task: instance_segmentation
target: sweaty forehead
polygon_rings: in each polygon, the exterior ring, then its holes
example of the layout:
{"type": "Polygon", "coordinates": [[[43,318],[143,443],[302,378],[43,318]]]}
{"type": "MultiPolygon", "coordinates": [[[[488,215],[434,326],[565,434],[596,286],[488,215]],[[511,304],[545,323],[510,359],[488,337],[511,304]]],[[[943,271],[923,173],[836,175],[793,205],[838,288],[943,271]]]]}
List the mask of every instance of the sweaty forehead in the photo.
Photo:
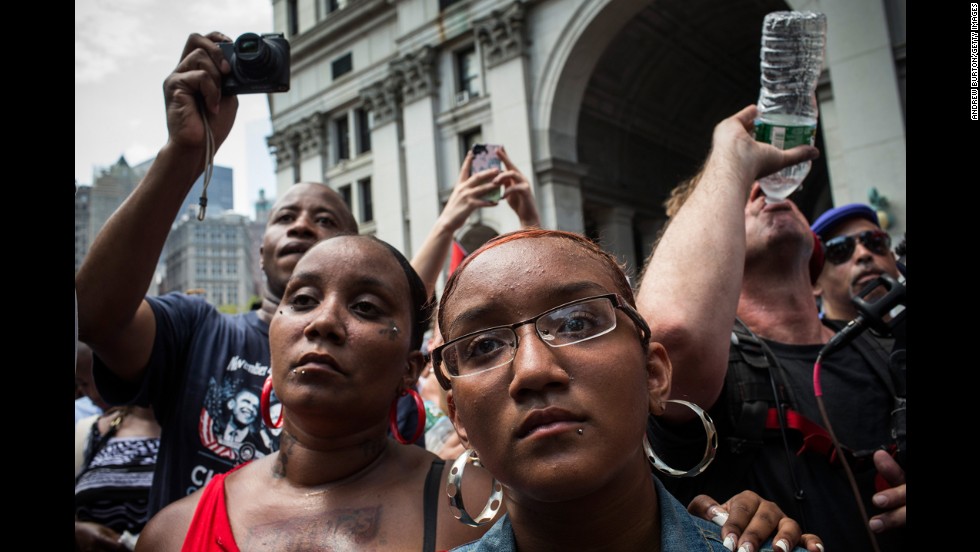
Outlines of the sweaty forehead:
{"type": "Polygon", "coordinates": [[[392,254],[381,244],[368,237],[356,235],[340,235],[321,241],[308,251],[297,264],[293,275],[297,277],[324,276],[346,276],[369,277],[407,296],[408,291],[403,272],[392,254]]]}
{"type": "Polygon", "coordinates": [[[465,311],[477,309],[483,312],[499,312],[503,318],[532,316],[543,310],[580,297],[617,291],[614,282],[603,262],[573,243],[563,239],[546,237],[522,239],[502,244],[485,251],[466,266],[455,288],[442,305],[445,323],[451,326],[455,318],[465,311]]]}

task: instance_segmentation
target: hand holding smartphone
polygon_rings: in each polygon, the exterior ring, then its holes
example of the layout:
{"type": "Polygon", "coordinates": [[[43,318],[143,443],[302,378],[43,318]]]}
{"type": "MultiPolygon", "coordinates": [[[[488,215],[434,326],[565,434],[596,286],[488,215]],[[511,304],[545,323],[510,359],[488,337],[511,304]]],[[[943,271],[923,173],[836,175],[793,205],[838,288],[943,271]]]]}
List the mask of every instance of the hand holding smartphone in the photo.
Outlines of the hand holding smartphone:
{"type": "MultiPolygon", "coordinates": [[[[490,169],[504,170],[503,165],[498,154],[502,146],[491,144],[475,144],[472,149],[473,154],[473,158],[471,166],[470,176],[477,173],[490,169]]],[[[496,203],[502,198],[502,186],[498,186],[496,189],[483,196],[483,200],[496,203]]]]}

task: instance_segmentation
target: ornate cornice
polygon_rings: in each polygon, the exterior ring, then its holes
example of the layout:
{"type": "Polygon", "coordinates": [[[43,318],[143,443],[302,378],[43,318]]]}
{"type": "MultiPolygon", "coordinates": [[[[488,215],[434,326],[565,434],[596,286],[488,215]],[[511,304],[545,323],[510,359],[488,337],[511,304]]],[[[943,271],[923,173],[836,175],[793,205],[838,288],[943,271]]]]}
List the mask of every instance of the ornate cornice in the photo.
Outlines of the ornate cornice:
{"type": "Polygon", "coordinates": [[[490,68],[524,54],[526,43],[524,36],[524,26],[525,8],[523,2],[516,1],[502,10],[494,10],[487,16],[478,19],[473,22],[475,37],[480,41],[486,64],[490,68]]]}
{"type": "Polygon", "coordinates": [[[391,73],[401,86],[402,99],[407,104],[429,95],[436,93],[437,83],[434,70],[435,62],[435,52],[431,46],[426,45],[411,53],[405,55],[390,63],[391,73]]]}
{"type": "Polygon", "coordinates": [[[315,154],[323,154],[327,141],[326,123],[328,119],[320,112],[316,112],[294,125],[299,136],[299,145],[300,151],[303,157],[315,154]]]}
{"type": "Polygon", "coordinates": [[[365,109],[371,111],[373,115],[373,128],[395,121],[398,115],[398,107],[400,91],[400,84],[396,78],[389,76],[370,85],[359,92],[365,109]]]}

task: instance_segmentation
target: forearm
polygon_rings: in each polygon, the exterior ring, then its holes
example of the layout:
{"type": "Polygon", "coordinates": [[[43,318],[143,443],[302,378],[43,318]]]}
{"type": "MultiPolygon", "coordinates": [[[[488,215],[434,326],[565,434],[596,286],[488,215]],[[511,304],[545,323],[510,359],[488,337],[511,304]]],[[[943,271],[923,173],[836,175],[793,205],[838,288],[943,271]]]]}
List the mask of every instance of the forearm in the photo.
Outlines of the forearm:
{"type": "Polygon", "coordinates": [[[752,181],[751,176],[738,170],[737,165],[712,155],[701,174],[699,182],[687,201],[670,222],[650,262],[638,293],[638,308],[650,324],[654,339],[665,346],[673,365],[671,397],[687,399],[708,409],[717,400],[724,382],[730,333],[736,310],[744,265],[745,237],[744,207],[752,181]]]}
{"type": "Polygon", "coordinates": [[[80,339],[91,344],[95,350],[111,342],[133,319],[148,288],[172,223],[186,195],[203,166],[199,151],[177,148],[167,144],[161,151],[143,179],[131,195],[110,218],[94,241],[76,278],[80,339]]]}
{"type": "Polygon", "coordinates": [[[426,292],[429,297],[434,293],[437,280],[442,270],[451,247],[455,229],[439,218],[436,222],[425,241],[412,259],[411,264],[421,278],[426,288],[426,292]]]}

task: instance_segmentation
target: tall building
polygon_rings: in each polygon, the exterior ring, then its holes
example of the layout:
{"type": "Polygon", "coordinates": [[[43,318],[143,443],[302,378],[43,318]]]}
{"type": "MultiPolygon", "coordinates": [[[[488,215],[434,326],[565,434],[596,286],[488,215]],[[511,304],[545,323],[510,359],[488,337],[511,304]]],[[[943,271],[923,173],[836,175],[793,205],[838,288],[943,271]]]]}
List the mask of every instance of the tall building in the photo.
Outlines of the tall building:
{"type": "MultiPolygon", "coordinates": [[[[822,11],[829,17],[826,69],[819,95],[822,113],[817,142],[824,152],[796,200],[811,217],[836,202],[865,201],[872,187],[890,199],[896,232],[905,229],[905,3],[901,0],[810,1],[728,0],[273,0],[275,29],[291,41],[292,90],[269,96],[274,132],[267,140],[277,164],[278,193],[301,179],[328,182],[347,199],[364,232],[376,234],[411,256],[420,247],[453,187],[465,152],[474,143],[501,144],[530,180],[546,227],[584,232],[618,255],[634,272],[642,262],[665,219],[661,204],[673,186],[696,172],[707,153],[714,124],[758,99],[761,23],[766,13],[791,7],[822,11]]],[[[474,242],[517,227],[517,218],[504,204],[476,212],[457,237],[474,242]]]]}
{"type": "Polygon", "coordinates": [[[88,250],[90,236],[89,232],[90,218],[90,205],[92,186],[79,185],[76,181],[75,186],[75,272],[77,273],[88,250]]]}
{"type": "Polygon", "coordinates": [[[176,291],[201,293],[207,301],[227,312],[243,312],[248,309],[250,299],[255,293],[256,288],[251,269],[259,250],[253,246],[249,230],[251,221],[245,216],[229,212],[220,213],[212,212],[209,207],[209,212],[204,221],[199,221],[189,213],[182,214],[172,229],[165,245],[164,254],[166,269],[160,288],[160,293],[176,291]]]}
{"type": "Polygon", "coordinates": [[[89,216],[87,244],[91,244],[95,237],[108,219],[136,187],[141,176],[139,172],[130,167],[124,157],[120,156],[119,160],[114,164],[98,171],[89,195],[89,216]]]}
{"type": "MultiPolygon", "coordinates": [[[[207,191],[207,213],[218,213],[234,209],[233,168],[215,165],[207,191]]],[[[200,196],[203,190],[203,173],[195,182],[184,200],[175,222],[181,218],[185,213],[192,212],[196,214],[200,196]]],[[[152,158],[135,166],[134,170],[142,177],[156,158],[152,158]]]]}

